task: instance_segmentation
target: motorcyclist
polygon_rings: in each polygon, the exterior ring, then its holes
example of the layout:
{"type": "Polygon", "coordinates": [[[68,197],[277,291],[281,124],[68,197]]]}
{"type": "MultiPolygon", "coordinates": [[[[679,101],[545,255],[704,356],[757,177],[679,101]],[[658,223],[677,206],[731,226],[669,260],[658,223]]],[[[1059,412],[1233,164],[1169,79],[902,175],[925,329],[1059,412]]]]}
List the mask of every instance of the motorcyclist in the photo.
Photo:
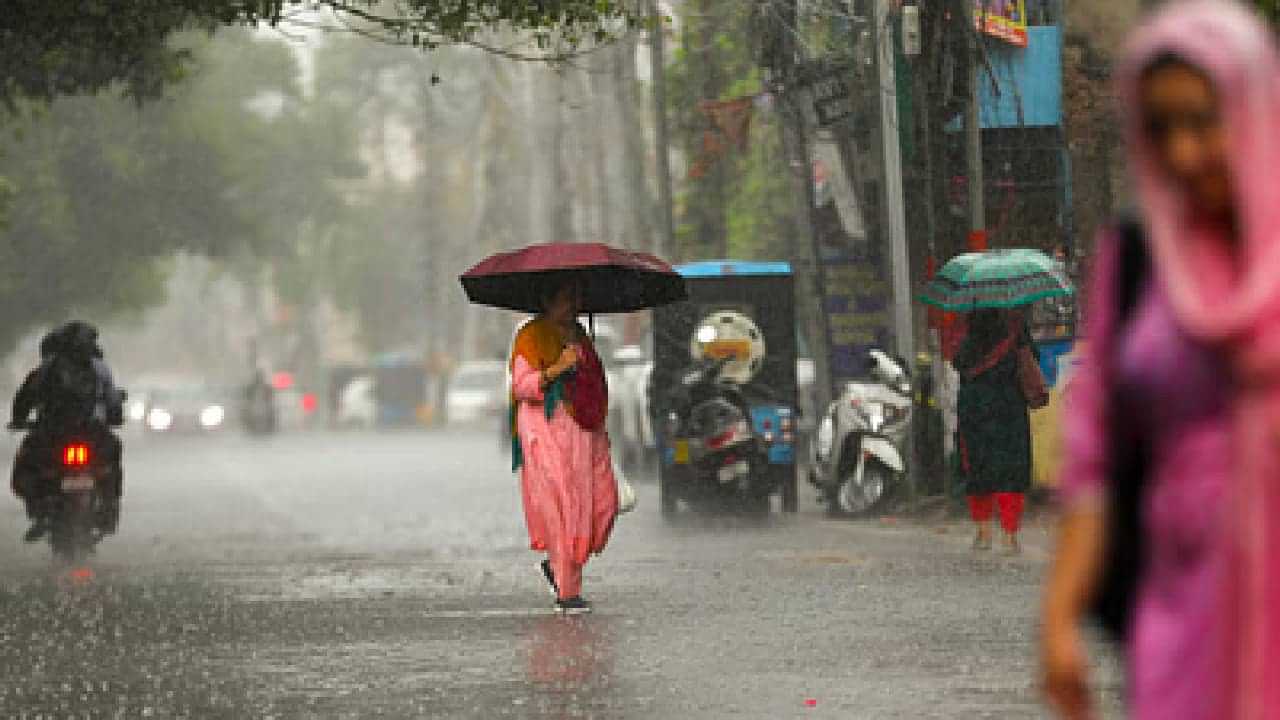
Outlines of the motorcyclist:
{"type": "Polygon", "coordinates": [[[110,428],[123,424],[123,393],[117,389],[98,342],[98,330],[83,322],[70,322],[45,336],[41,343],[41,364],[29,373],[14,398],[10,428],[31,430],[22,442],[14,463],[12,489],[24,502],[33,524],[26,537],[29,542],[37,541],[48,529],[48,518],[44,502],[48,489],[38,481],[55,458],[57,445],[71,432],[84,433],[110,469],[99,524],[103,532],[114,532],[118,524],[119,504],[123,489],[122,445],[110,428]],[[37,415],[34,424],[29,421],[33,412],[37,415]]]}
{"type": "Polygon", "coordinates": [[[249,384],[244,389],[244,423],[251,431],[259,433],[270,433],[275,431],[277,423],[274,389],[261,370],[257,370],[249,384]]]}

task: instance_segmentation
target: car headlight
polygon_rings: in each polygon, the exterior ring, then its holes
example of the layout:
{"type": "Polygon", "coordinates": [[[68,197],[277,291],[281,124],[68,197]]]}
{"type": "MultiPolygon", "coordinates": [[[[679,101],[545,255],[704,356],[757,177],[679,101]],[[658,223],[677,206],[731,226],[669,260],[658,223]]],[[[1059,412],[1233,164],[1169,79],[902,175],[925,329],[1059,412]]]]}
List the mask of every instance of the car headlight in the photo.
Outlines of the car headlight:
{"type": "Polygon", "coordinates": [[[130,403],[128,409],[128,417],[133,422],[141,422],[145,420],[147,415],[145,402],[140,401],[135,401],[130,403]]]}
{"type": "Polygon", "coordinates": [[[203,409],[200,415],[200,422],[203,427],[208,428],[212,428],[220,426],[225,419],[225,411],[223,407],[219,405],[212,405],[203,409]]]}
{"type": "Polygon", "coordinates": [[[158,408],[154,408],[148,414],[146,420],[148,426],[155,431],[164,431],[172,427],[173,421],[173,415],[166,410],[158,408]]]}

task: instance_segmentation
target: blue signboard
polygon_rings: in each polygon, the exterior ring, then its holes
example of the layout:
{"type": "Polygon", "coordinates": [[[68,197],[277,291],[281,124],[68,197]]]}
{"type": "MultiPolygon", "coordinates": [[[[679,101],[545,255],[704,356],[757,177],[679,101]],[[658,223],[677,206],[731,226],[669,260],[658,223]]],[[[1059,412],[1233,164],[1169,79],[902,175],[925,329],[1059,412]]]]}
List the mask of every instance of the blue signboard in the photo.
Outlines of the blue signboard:
{"type": "Polygon", "coordinates": [[[874,259],[832,258],[824,261],[822,270],[828,338],[831,355],[831,373],[833,381],[837,383],[864,376],[866,372],[866,359],[868,351],[874,348],[890,348],[891,337],[890,286],[881,264],[874,259]]]}
{"type": "MultiPolygon", "coordinates": [[[[980,75],[979,89],[981,125],[983,129],[1060,126],[1062,119],[1062,33],[1058,26],[1033,26],[1028,29],[1028,42],[1025,48],[987,45],[990,76],[985,69],[980,75]]],[[[963,127],[961,118],[957,118],[946,126],[950,132],[959,132],[963,127]]]]}

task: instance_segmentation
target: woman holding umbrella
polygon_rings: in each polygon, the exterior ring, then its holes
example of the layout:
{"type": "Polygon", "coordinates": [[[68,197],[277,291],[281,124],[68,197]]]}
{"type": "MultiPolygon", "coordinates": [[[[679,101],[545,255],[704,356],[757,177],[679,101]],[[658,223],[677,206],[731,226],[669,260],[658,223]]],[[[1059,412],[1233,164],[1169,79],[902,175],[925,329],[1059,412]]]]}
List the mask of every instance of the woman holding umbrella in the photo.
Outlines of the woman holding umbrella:
{"type": "Polygon", "coordinates": [[[1038,375],[1038,354],[1026,324],[1026,308],[1043,299],[1068,297],[1074,293],[1061,263],[1039,251],[1030,249],[1005,249],[963,254],[948,262],[926,288],[920,300],[944,310],[969,313],[968,332],[952,363],[961,377],[957,406],[961,473],[967,480],[971,515],[978,528],[973,547],[982,551],[992,546],[991,520],[997,509],[1005,536],[1005,548],[1011,553],[1019,552],[1018,534],[1025,493],[1030,488],[1032,468],[1029,404],[1039,407],[1047,398],[1038,375]]]}
{"type": "Polygon", "coordinates": [[[1025,350],[1035,351],[1021,311],[980,310],[971,316],[969,333],[952,363],[962,378],[958,398],[958,418],[962,472],[966,479],[967,493],[971,516],[978,528],[973,547],[982,551],[992,546],[992,516],[998,512],[1006,551],[1014,555],[1020,550],[1018,535],[1025,494],[1031,483],[1032,468],[1030,423],[1027,403],[1018,379],[1018,356],[1025,350]]]}
{"type": "Polygon", "coordinates": [[[605,425],[607,414],[607,388],[604,373],[590,336],[577,320],[582,313],[630,312],[687,298],[682,279],[666,264],[654,257],[597,244],[546,244],[492,256],[463,275],[462,282],[471,302],[537,314],[516,335],[511,358],[513,467],[520,471],[525,517],[532,549],[548,554],[541,570],[555,593],[557,612],[575,614],[591,612],[581,593],[582,570],[591,555],[604,551],[620,507],[605,425]]]}
{"type": "Polygon", "coordinates": [[[513,464],[521,473],[524,507],[532,548],[549,554],[541,569],[557,596],[556,611],[567,613],[588,613],[591,607],[581,596],[582,570],[590,554],[599,554],[607,543],[619,505],[604,421],[607,388],[599,359],[586,332],[577,322],[582,290],[567,283],[545,298],[543,312],[522,328],[516,338],[510,364],[514,407],[513,464]]]}

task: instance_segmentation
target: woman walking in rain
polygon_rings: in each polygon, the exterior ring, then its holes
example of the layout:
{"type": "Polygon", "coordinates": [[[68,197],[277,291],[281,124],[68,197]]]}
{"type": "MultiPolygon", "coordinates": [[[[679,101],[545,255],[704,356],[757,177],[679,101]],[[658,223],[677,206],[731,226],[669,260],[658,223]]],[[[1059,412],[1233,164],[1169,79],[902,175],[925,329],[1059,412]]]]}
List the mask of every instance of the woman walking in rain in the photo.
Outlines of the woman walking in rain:
{"type": "Polygon", "coordinates": [[[568,282],[543,302],[544,311],[518,331],[510,363],[513,401],[513,466],[520,470],[525,517],[532,548],[549,556],[542,563],[542,571],[556,595],[556,611],[577,614],[591,611],[581,592],[583,567],[590,555],[602,552],[609,538],[618,509],[618,496],[604,424],[608,396],[603,371],[590,339],[577,321],[582,293],[568,282]]]}
{"type": "Polygon", "coordinates": [[[992,547],[992,517],[998,512],[1005,550],[1012,554],[1020,551],[1018,535],[1025,494],[1031,483],[1031,436],[1027,401],[1018,380],[1018,355],[1025,349],[1035,351],[1021,313],[992,310],[980,310],[972,314],[968,334],[952,363],[961,377],[957,408],[962,472],[965,477],[971,516],[977,527],[974,548],[982,551],[992,547]]]}
{"type": "Polygon", "coordinates": [[[1042,663],[1047,694],[1065,718],[1093,718],[1086,681],[1087,663],[1079,627],[1105,574],[1103,559],[1128,546],[1105,519],[1121,517],[1120,489],[1139,489],[1134,537],[1140,549],[1136,587],[1117,630],[1127,649],[1130,709],[1134,717],[1165,720],[1280,719],[1280,431],[1280,146],[1275,125],[1280,106],[1280,66],[1270,33],[1251,13],[1232,3],[1199,1],[1172,5],[1132,38],[1119,79],[1131,158],[1145,226],[1100,237],[1088,316],[1090,353],[1072,387],[1066,418],[1067,465],[1060,483],[1063,517],[1043,613],[1042,663]]]}

